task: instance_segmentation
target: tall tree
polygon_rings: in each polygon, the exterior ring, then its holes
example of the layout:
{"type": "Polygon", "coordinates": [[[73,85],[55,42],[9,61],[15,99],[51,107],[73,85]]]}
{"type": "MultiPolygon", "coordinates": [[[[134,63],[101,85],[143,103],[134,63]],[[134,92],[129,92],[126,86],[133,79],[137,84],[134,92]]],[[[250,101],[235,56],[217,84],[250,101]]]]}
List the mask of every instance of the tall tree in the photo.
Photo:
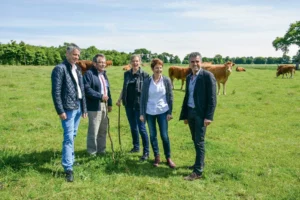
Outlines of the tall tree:
{"type": "Polygon", "coordinates": [[[275,49],[278,50],[280,49],[283,53],[285,56],[289,51],[290,44],[291,45],[297,45],[299,48],[299,50],[296,56],[298,62],[300,62],[300,25],[300,21],[296,21],[295,23],[290,24],[290,26],[289,28],[283,37],[276,37],[272,44],[275,49]],[[299,56],[297,56],[298,54],[299,56]]]}

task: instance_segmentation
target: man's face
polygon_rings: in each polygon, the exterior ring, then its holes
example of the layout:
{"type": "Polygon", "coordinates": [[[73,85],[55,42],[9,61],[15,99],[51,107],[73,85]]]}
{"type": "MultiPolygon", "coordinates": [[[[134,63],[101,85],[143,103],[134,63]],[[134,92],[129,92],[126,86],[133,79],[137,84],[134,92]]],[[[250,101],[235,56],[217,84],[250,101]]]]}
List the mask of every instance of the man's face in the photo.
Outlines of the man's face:
{"type": "Polygon", "coordinates": [[[195,56],[197,57],[191,57],[189,62],[189,66],[192,70],[194,74],[198,72],[200,70],[201,66],[201,61],[199,56],[195,56]]]}
{"type": "Polygon", "coordinates": [[[80,52],[78,49],[74,49],[72,52],[68,53],[67,51],[66,56],[66,57],[69,63],[73,65],[79,60],[80,52]]]}
{"type": "Polygon", "coordinates": [[[106,59],[102,57],[98,57],[97,59],[97,63],[93,62],[93,64],[99,72],[103,72],[105,70],[106,64],[106,59]]]}

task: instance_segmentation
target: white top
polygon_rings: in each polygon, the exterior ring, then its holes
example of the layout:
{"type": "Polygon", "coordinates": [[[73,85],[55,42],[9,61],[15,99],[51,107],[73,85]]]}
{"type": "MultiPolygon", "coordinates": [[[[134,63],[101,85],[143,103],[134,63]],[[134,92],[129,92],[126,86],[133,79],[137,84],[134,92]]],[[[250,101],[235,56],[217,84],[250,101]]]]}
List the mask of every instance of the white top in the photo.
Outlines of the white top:
{"type": "Polygon", "coordinates": [[[101,87],[101,94],[104,95],[104,94],[107,95],[107,86],[106,81],[103,74],[101,73],[99,73],[98,76],[100,81],[101,87]]]}
{"type": "Polygon", "coordinates": [[[78,98],[81,99],[82,99],[82,95],[80,87],[79,88],[78,77],[76,71],[76,66],[74,65],[72,65],[72,71],[71,69],[72,73],[72,74],[76,82],[78,94],[78,98]]]}
{"type": "Polygon", "coordinates": [[[166,98],[166,90],[164,84],[162,76],[158,82],[156,84],[151,76],[151,80],[149,88],[148,99],[146,111],[147,114],[152,115],[158,115],[167,112],[169,109],[166,98]]]}

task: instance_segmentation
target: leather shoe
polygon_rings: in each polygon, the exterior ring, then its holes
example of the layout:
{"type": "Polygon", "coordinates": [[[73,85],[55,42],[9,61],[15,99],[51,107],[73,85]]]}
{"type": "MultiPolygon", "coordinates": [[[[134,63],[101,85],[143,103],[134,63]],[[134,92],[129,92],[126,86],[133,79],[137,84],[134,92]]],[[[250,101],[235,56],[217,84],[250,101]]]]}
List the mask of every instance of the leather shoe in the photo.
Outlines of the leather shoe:
{"type": "Polygon", "coordinates": [[[149,155],[150,154],[147,153],[143,154],[143,155],[140,159],[141,163],[142,162],[146,161],[149,157],[149,155]]]}
{"type": "Polygon", "coordinates": [[[169,158],[168,157],[167,162],[168,166],[173,169],[174,168],[176,167],[175,163],[169,158]]]}
{"type": "Polygon", "coordinates": [[[160,162],[160,157],[158,154],[155,158],[153,166],[154,165],[155,167],[159,167],[158,166],[160,162]]]}
{"type": "Polygon", "coordinates": [[[197,179],[199,179],[203,176],[196,174],[194,171],[193,173],[183,178],[186,180],[193,181],[197,179]]]}
{"type": "Polygon", "coordinates": [[[72,170],[68,170],[65,172],[66,176],[65,177],[67,182],[73,182],[74,180],[73,171],[72,170]]]}

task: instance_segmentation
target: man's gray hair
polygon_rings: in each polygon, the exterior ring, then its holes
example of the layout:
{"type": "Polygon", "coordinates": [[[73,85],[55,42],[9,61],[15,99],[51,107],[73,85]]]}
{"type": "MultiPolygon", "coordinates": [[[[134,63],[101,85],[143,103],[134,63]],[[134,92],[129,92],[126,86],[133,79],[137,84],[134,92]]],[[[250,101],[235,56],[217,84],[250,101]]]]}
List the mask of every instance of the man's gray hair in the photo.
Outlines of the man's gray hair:
{"type": "Polygon", "coordinates": [[[67,51],[66,49],[67,53],[71,53],[75,50],[73,49],[77,49],[80,53],[81,49],[80,50],[79,46],[75,45],[77,44],[71,43],[67,46],[67,51]]]}
{"type": "Polygon", "coordinates": [[[93,62],[97,63],[98,56],[99,57],[104,58],[106,61],[106,58],[104,54],[96,54],[93,58],[93,62]]]}
{"type": "Polygon", "coordinates": [[[200,53],[198,52],[193,52],[189,54],[189,62],[191,59],[192,58],[199,56],[201,63],[202,61],[202,57],[200,53]]]}

